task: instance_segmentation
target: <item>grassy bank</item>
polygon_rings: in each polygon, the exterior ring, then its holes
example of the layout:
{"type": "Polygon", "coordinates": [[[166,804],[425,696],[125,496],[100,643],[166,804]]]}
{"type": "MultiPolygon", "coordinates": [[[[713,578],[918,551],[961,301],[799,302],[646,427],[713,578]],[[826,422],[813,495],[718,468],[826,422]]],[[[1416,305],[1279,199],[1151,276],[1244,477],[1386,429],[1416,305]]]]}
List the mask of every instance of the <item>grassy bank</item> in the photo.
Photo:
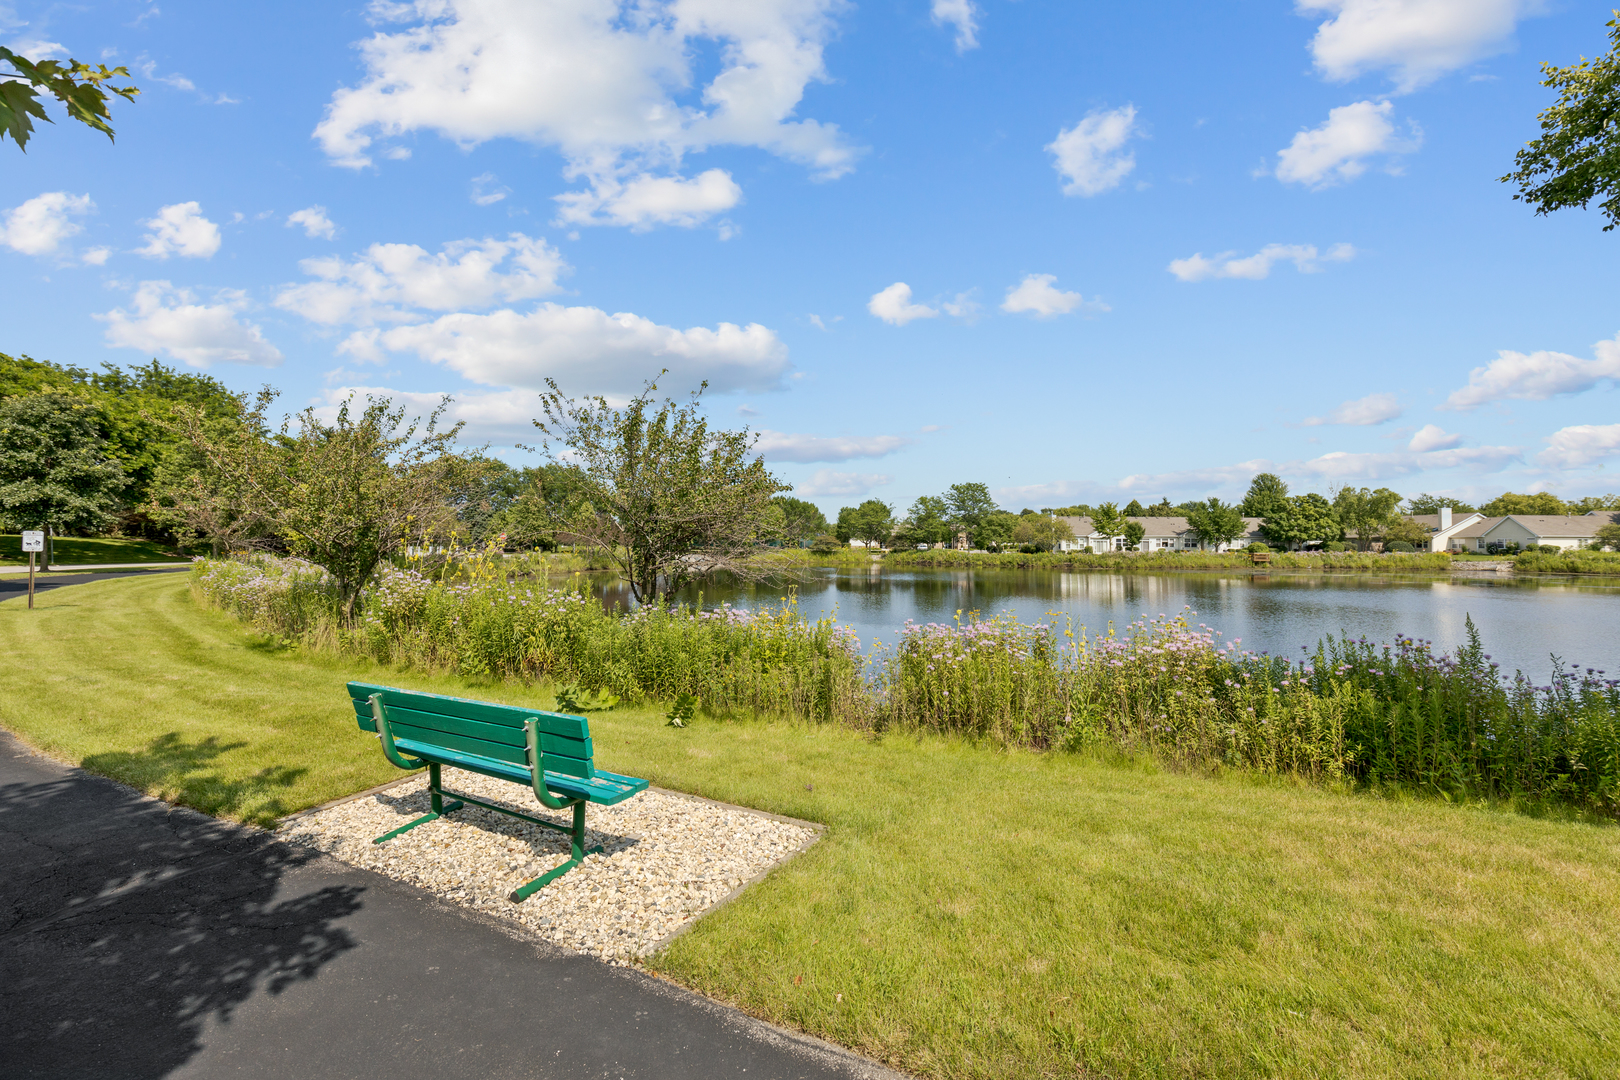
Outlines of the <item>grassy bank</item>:
{"type": "Polygon", "coordinates": [[[1578,551],[1556,553],[1528,552],[1516,556],[1513,563],[1515,573],[1570,574],[1590,574],[1620,576],[1620,552],[1578,551]]]}
{"type": "MultiPolygon", "coordinates": [[[[91,538],[57,537],[54,542],[55,564],[60,565],[84,564],[164,562],[183,560],[188,556],[170,547],[152,541],[133,538],[91,538]]],[[[21,550],[20,534],[0,534],[0,564],[26,564],[28,558],[21,550]]]]}
{"type": "MultiPolygon", "coordinates": [[[[1620,829],[1439,802],[1371,798],[1233,774],[1218,778],[1169,774],[1137,760],[999,750],[941,736],[864,734],[828,724],[701,720],[684,732],[665,727],[658,709],[622,709],[591,718],[597,756],[605,765],[676,789],[826,823],[829,832],[817,846],[701,923],[650,966],[692,987],[927,1076],[959,1078],[1273,1076],[1355,1077],[1612,1076],[1620,1034],[1620,829]]],[[[194,605],[183,580],[124,579],[47,593],[32,614],[15,601],[0,604],[0,649],[30,661],[0,668],[0,724],[60,757],[212,812],[261,821],[398,776],[354,724],[342,686],[348,677],[546,707],[544,688],[387,670],[366,660],[313,654],[255,636],[229,615],[194,605]]]]}
{"type": "MultiPolygon", "coordinates": [[[[1097,570],[1160,573],[1195,570],[1255,569],[1251,556],[1240,552],[1216,553],[1210,552],[1090,553],[985,553],[934,550],[893,552],[884,559],[885,567],[906,568],[1097,570]]],[[[1447,553],[1386,554],[1350,552],[1325,553],[1273,552],[1270,568],[1330,571],[1431,572],[1449,570],[1451,558],[1447,553]]]]}

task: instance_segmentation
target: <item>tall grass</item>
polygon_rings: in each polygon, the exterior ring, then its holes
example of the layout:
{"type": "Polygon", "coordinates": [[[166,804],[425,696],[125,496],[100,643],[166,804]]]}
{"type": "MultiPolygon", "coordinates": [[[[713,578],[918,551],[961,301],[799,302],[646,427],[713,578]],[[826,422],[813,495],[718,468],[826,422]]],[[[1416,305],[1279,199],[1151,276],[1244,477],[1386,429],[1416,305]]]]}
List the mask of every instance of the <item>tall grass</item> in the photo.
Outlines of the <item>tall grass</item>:
{"type": "Polygon", "coordinates": [[[1184,611],[1093,634],[1054,622],[1027,624],[1008,616],[905,627],[896,642],[863,655],[851,632],[829,620],[806,621],[789,598],[751,611],[651,605],[629,613],[607,612],[578,574],[521,581],[476,562],[443,581],[415,568],[388,568],[366,594],[357,626],[339,626],[337,594],[319,571],[296,560],[260,559],[201,563],[192,586],[205,599],[277,635],[386,662],[491,678],[550,679],[610,690],[631,701],[667,700],[682,692],[696,695],[711,714],[747,710],[879,731],[934,731],[1041,750],[1103,748],[1145,753],[1188,770],[1236,768],[1329,782],[1416,787],[1450,797],[1481,796],[1574,804],[1607,814],[1620,813],[1620,683],[1604,671],[1559,665],[1545,684],[1499,672],[1469,622],[1467,644],[1449,656],[1412,637],[1385,644],[1329,637],[1295,661],[1242,649],[1184,611]]]}
{"type": "MultiPolygon", "coordinates": [[[[1252,556],[1244,552],[1119,552],[1094,554],[1082,552],[1002,553],[970,552],[939,550],[893,552],[884,559],[884,566],[899,568],[1030,569],[1080,570],[1098,569],[1161,573],[1181,570],[1242,569],[1253,568],[1252,556]]],[[[1353,552],[1275,552],[1271,554],[1269,567],[1287,569],[1405,571],[1446,571],[1452,566],[1449,553],[1386,554],[1353,552]]]]}
{"type": "Polygon", "coordinates": [[[1521,573],[1576,574],[1599,574],[1620,576],[1620,552],[1581,550],[1556,553],[1544,552],[1527,552],[1514,557],[1514,571],[1521,573]]]}

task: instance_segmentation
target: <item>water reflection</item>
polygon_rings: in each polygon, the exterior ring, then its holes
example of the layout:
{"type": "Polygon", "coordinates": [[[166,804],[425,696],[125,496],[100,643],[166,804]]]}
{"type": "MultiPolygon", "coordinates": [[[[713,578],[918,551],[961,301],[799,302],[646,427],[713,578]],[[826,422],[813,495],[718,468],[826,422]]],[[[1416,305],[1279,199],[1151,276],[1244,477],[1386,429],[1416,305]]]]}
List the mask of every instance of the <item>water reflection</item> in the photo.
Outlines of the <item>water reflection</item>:
{"type": "MultiPolygon", "coordinates": [[[[777,602],[793,587],[806,617],[834,616],[853,627],[863,643],[894,640],[905,621],[950,622],[958,611],[989,615],[1008,610],[1027,621],[1039,621],[1056,612],[1095,632],[1146,615],[1174,614],[1187,605],[1199,613],[1197,619],[1254,649],[1295,654],[1327,634],[1347,633],[1387,642],[1400,633],[1434,640],[1440,649],[1453,649],[1463,641],[1465,617],[1471,615],[1489,650],[1507,671],[1519,668],[1543,677],[1550,668],[1549,653],[1592,666],[1620,669],[1620,582],[1496,577],[1188,573],[1155,575],[1034,571],[886,571],[876,564],[870,569],[817,568],[796,582],[746,583],[720,580],[682,591],[679,600],[709,607],[777,602]]],[[[603,583],[604,599],[616,606],[629,606],[628,590],[621,584],[603,583]]]]}

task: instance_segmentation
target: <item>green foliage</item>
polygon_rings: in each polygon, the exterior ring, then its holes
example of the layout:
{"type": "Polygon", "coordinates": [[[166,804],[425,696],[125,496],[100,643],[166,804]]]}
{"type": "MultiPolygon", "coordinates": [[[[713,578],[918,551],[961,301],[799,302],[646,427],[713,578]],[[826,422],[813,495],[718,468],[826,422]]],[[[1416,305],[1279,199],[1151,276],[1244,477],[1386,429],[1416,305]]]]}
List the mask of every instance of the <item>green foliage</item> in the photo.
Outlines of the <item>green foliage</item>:
{"type": "Polygon", "coordinates": [[[990,494],[987,485],[975,482],[955,484],[948,488],[943,498],[947,508],[947,519],[955,526],[973,533],[984,525],[999,509],[990,494]]]}
{"type": "Polygon", "coordinates": [[[839,540],[837,536],[830,533],[823,533],[817,536],[810,549],[815,555],[831,555],[847,550],[847,544],[839,540]]]}
{"type": "Polygon", "coordinates": [[[1244,550],[1250,554],[1266,554],[1271,552],[1271,548],[1263,542],[1255,542],[1247,546],[1244,550]]]}
{"type": "Polygon", "coordinates": [[[1612,522],[1597,529],[1589,545],[1590,547],[1601,550],[1605,548],[1620,551],[1620,522],[1612,522]]]}
{"type": "Polygon", "coordinates": [[[1326,542],[1322,545],[1322,551],[1329,553],[1339,553],[1347,551],[1349,546],[1343,542],[1335,540],[1326,542]]]}
{"type": "Polygon", "coordinates": [[[1144,516],[1157,517],[1170,517],[1179,516],[1178,508],[1169,502],[1168,497],[1162,497],[1159,502],[1147,508],[1144,516]]]}
{"type": "Polygon", "coordinates": [[[1516,153],[1515,170],[1498,179],[1519,185],[1513,198],[1530,204],[1539,216],[1570,206],[1585,208],[1592,199],[1600,199],[1599,208],[1608,219],[1604,232],[1620,224],[1620,10],[1608,24],[1610,47],[1606,55],[1565,67],[1542,63],[1543,86],[1559,91],[1556,103],[1539,113],[1542,134],[1516,153]]]}
{"type": "Polygon", "coordinates": [[[1043,552],[1055,549],[1061,542],[1074,539],[1073,531],[1067,523],[1052,515],[1038,514],[1020,515],[1011,540],[1021,547],[1043,552]]]}
{"type": "Polygon", "coordinates": [[[1124,527],[1123,533],[1128,551],[1137,551],[1146,533],[1145,527],[1136,521],[1128,521],[1124,527]]]}
{"type": "Polygon", "coordinates": [[[1333,507],[1339,526],[1347,536],[1353,535],[1354,541],[1361,550],[1368,550],[1375,537],[1383,534],[1396,516],[1396,508],[1401,501],[1401,496],[1389,488],[1370,489],[1345,486],[1335,492],[1333,507]]]}
{"type": "Polygon", "coordinates": [[[1386,545],[1385,550],[1390,552],[1399,553],[1410,553],[1415,550],[1414,546],[1409,542],[1402,540],[1395,540],[1386,545]]]}
{"type": "Polygon", "coordinates": [[[114,138],[108,107],[108,92],[130,101],[141,92],[134,85],[113,86],[110,79],[131,77],[125,66],[107,68],[103,63],[93,68],[70,58],[65,62],[50,60],[34,62],[4,47],[0,47],[0,62],[9,66],[11,71],[0,70],[0,142],[8,135],[24,150],[33,132],[33,118],[52,123],[41,102],[41,91],[64,106],[71,118],[114,138]]]}
{"type": "Polygon", "coordinates": [[[1264,519],[1261,531],[1268,541],[1286,550],[1312,541],[1337,540],[1341,532],[1339,521],[1331,504],[1319,494],[1310,493],[1289,498],[1286,504],[1271,516],[1264,519]]]}
{"type": "Polygon", "coordinates": [[[1275,474],[1261,473],[1253,478],[1240,508],[1241,516],[1266,519],[1285,513],[1288,507],[1289,491],[1287,484],[1275,474]]]}
{"type": "Polygon", "coordinates": [[[836,526],[836,535],[841,541],[860,540],[874,546],[886,545],[894,533],[896,526],[892,506],[874,498],[863,501],[858,507],[845,507],[840,509],[836,526]]]}
{"type": "Polygon", "coordinates": [[[1596,550],[1562,551],[1556,553],[1538,552],[1528,552],[1517,555],[1513,564],[1515,573],[1572,574],[1592,574],[1620,576],[1620,551],[1597,551],[1596,550]]]}
{"type": "Polygon", "coordinates": [[[1204,504],[1186,513],[1189,527],[1200,542],[1216,550],[1247,533],[1247,526],[1238,507],[1221,502],[1218,498],[1212,497],[1204,504]]]}
{"type": "Polygon", "coordinates": [[[1594,496],[1584,497],[1567,505],[1569,514],[1583,515],[1596,511],[1613,511],[1620,510],[1620,495],[1611,493],[1601,496],[1594,496]]]}
{"type": "Polygon", "coordinates": [[[1557,496],[1549,492],[1522,494],[1506,492],[1479,508],[1488,517],[1499,517],[1511,515],[1563,515],[1571,512],[1569,505],[1557,496]]]}
{"type": "Polygon", "coordinates": [[[698,698],[692,694],[683,692],[676,695],[671,707],[665,714],[668,727],[685,728],[695,719],[700,702],[698,698]]]}
{"type": "Polygon", "coordinates": [[[1475,507],[1463,501],[1448,497],[1432,495],[1425,493],[1408,499],[1406,513],[1413,515],[1423,515],[1438,514],[1442,508],[1451,508],[1455,514],[1469,514],[1476,511],[1475,507]]]}
{"type": "Polygon", "coordinates": [[[621,409],[599,396],[578,400],[563,397],[555,382],[548,379],[549,392],[541,397],[544,417],[533,422],[546,438],[541,448],[556,461],[577,467],[579,505],[572,518],[555,523],[612,555],[639,602],[648,602],[700,575],[723,570],[745,578],[755,576],[748,562],[772,538],[772,496],[788,487],[768,472],[761,457],[750,458],[757,437],[746,431],[712,431],[699,408],[706,382],[683,403],[655,400],[657,386],[653,382],[621,409]]]}
{"type": "Polygon", "coordinates": [[[777,527],[785,542],[792,545],[801,545],[830,530],[830,526],[819,507],[808,501],[785,495],[772,496],[771,502],[781,513],[780,523],[777,527]]]}
{"type": "Polygon", "coordinates": [[[945,499],[923,495],[915,501],[895,532],[894,541],[901,546],[930,545],[949,542],[953,535],[953,529],[948,519],[950,511],[945,499]]]}
{"type": "Polygon", "coordinates": [[[109,524],[124,482],[124,472],[110,455],[93,406],[77,394],[45,392],[0,399],[0,524],[11,529],[48,529],[54,532],[97,531],[109,524]]]}
{"type": "Polygon", "coordinates": [[[1121,513],[1128,517],[1136,517],[1147,516],[1147,512],[1143,505],[1139,500],[1133,498],[1126,506],[1121,513]]]}

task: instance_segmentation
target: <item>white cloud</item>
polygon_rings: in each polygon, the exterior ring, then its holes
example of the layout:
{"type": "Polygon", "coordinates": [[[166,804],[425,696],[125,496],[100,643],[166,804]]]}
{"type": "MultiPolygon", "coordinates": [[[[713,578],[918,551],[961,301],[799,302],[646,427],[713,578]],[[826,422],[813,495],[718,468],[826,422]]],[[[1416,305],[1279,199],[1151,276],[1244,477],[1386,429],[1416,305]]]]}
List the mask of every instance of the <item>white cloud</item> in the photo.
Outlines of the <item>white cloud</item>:
{"type": "MultiPolygon", "coordinates": [[[[464,444],[509,443],[536,438],[533,421],[540,412],[538,396],[533,390],[510,389],[486,393],[453,393],[441,423],[445,428],[460,421],[466,423],[459,440],[464,444]]],[[[370,396],[390,398],[396,406],[406,406],[408,415],[426,418],[439,406],[444,394],[404,391],[378,386],[349,385],[329,389],[323,394],[324,405],[317,407],[317,414],[328,421],[334,416],[339,405],[351,397],[361,402],[370,396]]]]}
{"type": "Polygon", "coordinates": [[[105,338],[109,346],[134,348],[149,354],[161,352],[200,369],[219,362],[274,366],[280,364],[283,354],[265,339],[260,328],[237,317],[247,304],[242,293],[232,290],[222,291],[213,305],[198,304],[190,290],[177,289],[168,281],[142,281],[133,297],[133,314],[119,308],[95,317],[106,323],[105,338]]]}
{"type": "Polygon", "coordinates": [[[1592,389],[1601,382],[1620,380],[1620,333],[1615,338],[1598,342],[1593,346],[1596,359],[1586,360],[1564,353],[1543,351],[1527,354],[1506,350],[1499,351],[1498,358],[1486,366],[1472,369],[1467,386],[1453,392],[1439,408],[1446,410],[1468,410],[1491,402],[1509,399],[1544,400],[1561,395],[1580,393],[1592,389]]]}
{"type": "Polygon", "coordinates": [[[489,206],[504,200],[511,193],[509,188],[499,184],[498,179],[493,173],[487,172],[476,177],[471,181],[472,185],[471,201],[478,206],[489,206]]]}
{"type": "Polygon", "coordinates": [[[1390,118],[1394,106],[1388,101],[1375,102],[1367,100],[1331,109],[1327,121],[1318,128],[1298,132],[1289,146],[1279,152],[1275,176],[1284,182],[1298,182],[1314,189],[1321,189],[1352,180],[1366,172],[1368,158],[1378,154],[1395,155],[1411,152],[1421,144],[1421,135],[1413,124],[1410,138],[1400,138],[1390,118]]]}
{"type": "MultiPolygon", "coordinates": [[[[496,138],[516,138],[559,149],[567,162],[566,176],[588,180],[593,190],[579,193],[592,212],[612,207],[616,186],[678,172],[684,154],[720,144],[756,147],[810,167],[819,178],[834,178],[852,169],[857,152],[836,126],[794,117],[808,83],[827,79],[822,56],[843,0],[572,0],[541,4],[520,0],[373,0],[372,17],[399,25],[359,44],[367,75],[359,86],[337,90],[314,134],[334,163],[357,168],[371,164],[373,140],[433,129],[466,148],[496,138]],[[693,86],[701,57],[718,55],[718,71],[702,86],[693,86]]],[[[677,212],[688,216],[696,211],[688,193],[677,212]]],[[[639,217],[627,207],[631,222],[662,220],[654,214],[639,217]]],[[[702,194],[711,201],[719,185],[711,179],[702,194]]]]}
{"type": "Polygon", "coordinates": [[[36,36],[25,36],[11,41],[7,46],[14,52],[36,63],[50,59],[67,58],[68,50],[64,45],[36,36]]]}
{"type": "Polygon", "coordinates": [[[958,54],[978,47],[977,35],[979,10],[970,0],[933,0],[931,10],[933,21],[938,25],[950,25],[955,27],[955,43],[958,54]]]}
{"type": "Polygon", "coordinates": [[[1548,448],[1537,455],[1537,463],[1551,468],[1570,469],[1585,467],[1620,454],[1620,424],[1604,425],[1581,425],[1565,427],[1547,438],[1548,448]]]}
{"type": "Polygon", "coordinates": [[[1481,473],[1498,472],[1523,454],[1518,447],[1490,446],[1473,448],[1457,447],[1424,451],[1409,450],[1378,453],[1330,452],[1308,460],[1276,462],[1264,458],[1239,463],[1155,474],[1137,474],[1123,478],[1118,485],[1122,490],[1143,492],[1210,491],[1220,489],[1239,492],[1257,472],[1271,472],[1285,477],[1331,483],[1368,483],[1433,471],[1465,469],[1481,473]]]}
{"type": "Polygon", "coordinates": [[[1406,93],[1468,63],[1508,50],[1517,20],[1542,11],[1542,0],[1295,0],[1298,11],[1304,15],[1332,14],[1332,18],[1321,24],[1310,45],[1317,69],[1330,80],[1345,81],[1372,70],[1390,69],[1398,90],[1406,93]]]}
{"type": "Polygon", "coordinates": [[[314,205],[290,214],[285,222],[286,226],[302,226],[308,237],[331,239],[335,236],[336,226],[329,218],[325,206],[314,205]]]}
{"type": "Polygon", "coordinates": [[[609,314],[599,309],[546,303],[526,314],[505,309],[482,315],[458,312],[424,324],[355,333],[338,350],[363,360],[380,360],[387,352],[412,353],[427,361],[445,365],[473,381],[491,385],[541,389],[547,376],[556,379],[570,393],[636,392],[662,369],[670,369],[669,386],[693,387],[705,379],[716,392],[777,389],[788,368],[787,349],[773,331],[757,323],[742,327],[730,323],[679,330],[630,313],[609,314]]]}
{"type": "Polygon", "coordinates": [[[590,191],[566,193],[555,197],[561,206],[557,219],[558,224],[592,225],[607,224],[631,227],[634,231],[645,231],[658,224],[694,227],[716,214],[729,210],[741,202],[742,190],[725,170],[715,168],[706,171],[691,179],[640,175],[625,183],[609,179],[597,180],[590,191]]]}
{"type": "Polygon", "coordinates": [[[892,325],[900,326],[917,319],[938,317],[939,310],[923,304],[911,304],[912,292],[910,286],[903,282],[897,282],[870,297],[867,307],[871,314],[892,325]]]}
{"type": "Polygon", "coordinates": [[[1395,395],[1390,393],[1374,393],[1362,398],[1344,402],[1325,417],[1311,417],[1302,422],[1303,426],[1337,425],[1368,426],[1380,424],[1399,417],[1403,411],[1395,395]]]}
{"type": "Polygon", "coordinates": [[[816,471],[810,480],[795,486],[797,495],[815,497],[839,496],[850,497],[866,496],[872,489],[891,483],[893,479],[891,475],[844,472],[822,469],[816,471]]]}
{"type": "Polygon", "coordinates": [[[59,254],[64,241],[82,231],[82,226],[72,219],[95,212],[95,204],[88,195],[72,195],[66,192],[48,192],[34,197],[7,211],[0,223],[0,243],[20,253],[39,256],[59,254]]]}
{"type": "Polygon", "coordinates": [[[513,232],[507,239],[461,240],[445,244],[436,256],[413,244],[374,244],[350,262],[336,256],[307,259],[300,263],[301,270],[321,280],[283,288],[274,303],[324,325],[370,325],[377,322],[414,321],[421,311],[446,311],[542,297],[558,290],[557,279],[569,269],[558,251],[543,240],[513,232]]]}
{"type": "Polygon", "coordinates": [[[1225,252],[1208,258],[1199,253],[1187,258],[1174,260],[1168,266],[1168,271],[1186,283],[1222,278],[1258,280],[1268,277],[1274,263],[1291,260],[1300,273],[1319,272],[1321,261],[1347,261],[1355,256],[1356,252],[1352,245],[1340,243],[1320,254],[1314,245],[1292,245],[1270,244],[1255,254],[1240,258],[1233,252],[1225,252]]]}
{"type": "Polygon", "coordinates": [[[1448,433],[1437,425],[1429,424],[1416,431],[1408,445],[1408,450],[1422,452],[1456,448],[1461,441],[1461,435],[1448,433]]]}
{"type": "Polygon", "coordinates": [[[81,262],[87,265],[101,266],[105,264],[112,253],[112,248],[102,246],[86,249],[80,256],[81,262]]]}
{"type": "Polygon", "coordinates": [[[1276,472],[1281,467],[1268,459],[1254,459],[1230,465],[1204,467],[1157,474],[1133,474],[1120,479],[1118,486],[1122,491],[1156,491],[1162,494],[1174,490],[1180,491],[1191,490],[1207,491],[1247,484],[1254,475],[1261,472],[1276,472]]]}
{"type": "Polygon", "coordinates": [[[1061,130],[1055,141],[1045,148],[1056,156],[1054,166],[1066,180],[1063,191],[1067,195],[1093,196],[1114,188],[1135,168],[1134,154],[1122,151],[1125,144],[1137,131],[1135,106],[1127,105],[1113,110],[1094,110],[1072,128],[1061,130]]]}
{"type": "Polygon", "coordinates": [[[183,75],[176,73],[165,75],[158,75],[155,62],[147,60],[137,65],[137,69],[148,82],[154,81],[182,91],[191,92],[196,90],[195,84],[183,75]]]}
{"type": "Polygon", "coordinates": [[[841,462],[859,458],[875,458],[888,455],[909,444],[912,440],[898,436],[834,437],[784,433],[770,430],[763,430],[755,447],[756,451],[768,460],[806,463],[815,462],[841,462]]]}
{"type": "Polygon", "coordinates": [[[1016,286],[1009,288],[1000,309],[1009,313],[1029,312],[1039,318],[1047,318],[1081,309],[1108,311],[1109,307],[1098,300],[1087,302],[1081,293],[1061,291],[1054,286],[1055,274],[1029,274],[1016,286]]]}
{"type": "Polygon", "coordinates": [[[166,259],[174,255],[197,258],[209,258],[222,246],[219,226],[203,216],[198,202],[192,201],[162,207],[156,217],[142,223],[148,229],[146,246],[139,249],[139,253],[153,258],[166,259]]]}

